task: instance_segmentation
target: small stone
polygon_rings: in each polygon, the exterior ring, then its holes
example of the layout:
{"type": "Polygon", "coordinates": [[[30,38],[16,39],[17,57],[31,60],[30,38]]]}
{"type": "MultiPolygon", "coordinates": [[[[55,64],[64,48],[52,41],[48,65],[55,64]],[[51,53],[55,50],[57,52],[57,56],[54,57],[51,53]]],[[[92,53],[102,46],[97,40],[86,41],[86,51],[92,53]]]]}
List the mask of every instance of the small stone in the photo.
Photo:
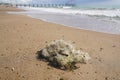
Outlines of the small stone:
{"type": "Polygon", "coordinates": [[[105,80],[108,80],[108,77],[105,77],[105,80]]]}
{"type": "Polygon", "coordinates": [[[8,48],[5,49],[8,50],[8,48]]]}
{"type": "Polygon", "coordinates": [[[38,66],[38,64],[35,65],[38,66]]]}
{"type": "Polygon", "coordinates": [[[79,73],[82,74],[82,72],[79,73]]]}
{"type": "Polygon", "coordinates": [[[100,62],[103,60],[99,59],[100,62]]]}
{"type": "Polygon", "coordinates": [[[100,51],[104,50],[102,49],[104,48],[100,48],[100,51]]]}
{"type": "Polygon", "coordinates": [[[71,42],[74,44],[75,44],[75,42],[71,42]]]}
{"type": "Polygon", "coordinates": [[[111,46],[114,47],[116,47],[116,45],[111,46]]]}
{"type": "Polygon", "coordinates": [[[85,73],[88,74],[89,74],[89,72],[85,73]]]}
{"type": "Polygon", "coordinates": [[[114,76],[113,79],[115,79],[114,76]]]}
{"type": "Polygon", "coordinates": [[[22,76],[22,78],[25,78],[25,76],[22,76]]]}
{"type": "Polygon", "coordinates": [[[8,68],[10,67],[3,67],[7,69],[8,68]]]}
{"type": "Polygon", "coordinates": [[[98,57],[95,57],[95,59],[98,59],[98,57]]]}
{"type": "Polygon", "coordinates": [[[83,50],[81,47],[80,50],[83,50]]]}
{"type": "Polygon", "coordinates": [[[62,78],[58,79],[61,80],[65,80],[62,78]]]}
{"type": "Polygon", "coordinates": [[[50,69],[50,67],[47,67],[47,69],[50,69]]]}
{"type": "Polygon", "coordinates": [[[94,72],[97,73],[97,71],[94,72]]]}
{"type": "Polygon", "coordinates": [[[15,74],[20,74],[18,72],[15,74]]]}
{"type": "Polygon", "coordinates": [[[1,56],[4,56],[4,54],[1,54],[1,56]]]}
{"type": "Polygon", "coordinates": [[[14,67],[10,70],[14,71],[15,68],[14,67]]]}
{"type": "Polygon", "coordinates": [[[46,40],[45,43],[48,43],[46,40]]]}

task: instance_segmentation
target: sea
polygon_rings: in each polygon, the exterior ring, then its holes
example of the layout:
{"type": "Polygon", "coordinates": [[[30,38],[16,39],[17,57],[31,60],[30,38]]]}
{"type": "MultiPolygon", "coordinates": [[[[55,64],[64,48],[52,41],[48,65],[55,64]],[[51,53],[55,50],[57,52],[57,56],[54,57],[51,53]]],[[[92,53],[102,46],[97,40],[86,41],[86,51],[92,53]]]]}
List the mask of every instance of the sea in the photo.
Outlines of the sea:
{"type": "Polygon", "coordinates": [[[89,30],[99,32],[111,34],[115,34],[120,35],[120,6],[114,7],[84,7],[78,6],[72,7],[67,6],[63,7],[43,7],[45,8],[41,7],[19,7],[17,8],[23,9],[26,11],[18,12],[7,12],[10,14],[17,14],[26,15],[30,17],[42,20],[47,22],[63,25],[70,27],[73,27],[79,29],[89,30]]]}

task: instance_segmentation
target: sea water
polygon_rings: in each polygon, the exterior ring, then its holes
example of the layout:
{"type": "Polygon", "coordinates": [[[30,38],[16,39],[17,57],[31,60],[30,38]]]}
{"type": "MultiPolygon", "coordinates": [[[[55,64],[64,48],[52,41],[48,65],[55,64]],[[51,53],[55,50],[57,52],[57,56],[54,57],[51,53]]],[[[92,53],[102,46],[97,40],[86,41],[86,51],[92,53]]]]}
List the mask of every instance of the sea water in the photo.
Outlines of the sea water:
{"type": "Polygon", "coordinates": [[[41,20],[49,22],[63,25],[71,27],[78,28],[82,29],[95,31],[100,32],[114,34],[120,34],[120,9],[118,8],[88,8],[74,7],[70,8],[72,7],[52,8],[43,8],[23,7],[19,7],[21,8],[27,11],[21,12],[8,12],[10,13],[19,14],[23,14],[29,16],[33,18],[41,19],[41,20]]]}

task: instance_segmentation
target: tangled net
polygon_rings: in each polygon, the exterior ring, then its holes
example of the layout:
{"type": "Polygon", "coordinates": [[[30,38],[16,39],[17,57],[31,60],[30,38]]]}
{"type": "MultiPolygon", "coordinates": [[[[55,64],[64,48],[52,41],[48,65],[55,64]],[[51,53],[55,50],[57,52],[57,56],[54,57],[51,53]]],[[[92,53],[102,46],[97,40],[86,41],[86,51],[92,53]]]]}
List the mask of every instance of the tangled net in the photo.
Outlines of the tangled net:
{"type": "Polygon", "coordinates": [[[80,50],[76,50],[74,46],[69,42],[65,41],[61,39],[62,40],[56,40],[51,42],[50,44],[46,45],[46,46],[43,50],[42,48],[41,56],[45,59],[52,63],[53,66],[56,66],[61,69],[67,69],[71,70],[76,68],[75,64],[78,63],[86,63],[86,61],[90,59],[90,55],[89,57],[88,53],[84,52],[80,50]]]}

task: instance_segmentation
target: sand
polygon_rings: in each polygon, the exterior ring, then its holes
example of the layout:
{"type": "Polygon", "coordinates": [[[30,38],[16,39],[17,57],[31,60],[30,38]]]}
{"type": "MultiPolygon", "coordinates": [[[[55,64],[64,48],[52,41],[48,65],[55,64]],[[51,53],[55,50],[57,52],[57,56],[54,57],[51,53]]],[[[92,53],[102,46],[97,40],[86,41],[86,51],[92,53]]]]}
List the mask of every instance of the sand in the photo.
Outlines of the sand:
{"type": "Polygon", "coordinates": [[[96,32],[78,29],[73,28],[51,23],[46,22],[36,19],[31,18],[24,15],[7,14],[6,11],[21,11],[17,9],[10,7],[0,6],[0,80],[120,80],[120,35],[107,34],[103,33],[96,32]],[[66,71],[58,69],[48,65],[48,62],[41,61],[40,59],[37,59],[37,52],[44,48],[46,44],[52,41],[53,40],[60,39],[63,38],[68,41],[72,41],[75,42],[75,45],[77,48],[89,53],[92,59],[88,61],[87,64],[77,64],[80,68],[73,71],[66,71]]]}

